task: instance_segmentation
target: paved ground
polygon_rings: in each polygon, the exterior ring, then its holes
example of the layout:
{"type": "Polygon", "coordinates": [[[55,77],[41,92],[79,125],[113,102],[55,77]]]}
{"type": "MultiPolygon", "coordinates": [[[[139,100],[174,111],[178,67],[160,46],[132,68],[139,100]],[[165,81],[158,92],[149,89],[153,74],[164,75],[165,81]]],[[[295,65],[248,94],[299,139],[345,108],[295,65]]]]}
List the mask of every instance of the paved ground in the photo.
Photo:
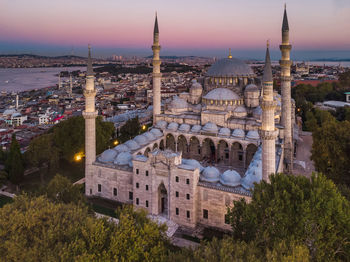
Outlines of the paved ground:
{"type": "Polygon", "coordinates": [[[296,158],[295,159],[293,169],[294,167],[293,173],[297,175],[304,175],[308,177],[310,177],[312,173],[315,169],[313,161],[310,159],[311,155],[312,143],[312,134],[309,132],[301,132],[299,135],[299,140],[297,146],[296,158]]]}

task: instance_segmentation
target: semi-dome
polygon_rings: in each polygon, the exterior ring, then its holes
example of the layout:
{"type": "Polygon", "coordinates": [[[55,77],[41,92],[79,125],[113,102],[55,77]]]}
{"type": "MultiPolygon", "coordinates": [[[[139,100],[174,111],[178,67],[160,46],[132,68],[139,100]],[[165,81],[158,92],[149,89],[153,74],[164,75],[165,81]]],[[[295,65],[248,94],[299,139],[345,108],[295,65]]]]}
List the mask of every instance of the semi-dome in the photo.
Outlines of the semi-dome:
{"type": "Polygon", "coordinates": [[[162,120],[161,120],[157,122],[156,125],[157,128],[164,129],[167,127],[168,123],[166,121],[162,120]]]}
{"type": "Polygon", "coordinates": [[[130,165],[130,163],[132,159],[132,155],[128,152],[123,152],[119,154],[118,155],[115,160],[114,163],[114,164],[119,165],[130,165]]]}
{"type": "Polygon", "coordinates": [[[245,92],[259,92],[259,91],[258,87],[254,84],[250,84],[245,87],[245,92]]]}
{"type": "Polygon", "coordinates": [[[224,76],[229,77],[252,76],[254,75],[253,71],[250,66],[249,66],[241,60],[240,60],[236,58],[225,58],[219,60],[210,67],[207,72],[207,75],[213,77],[220,77],[224,76]]]}
{"type": "Polygon", "coordinates": [[[139,135],[134,138],[134,139],[138,144],[142,146],[148,144],[149,142],[147,138],[143,135],[139,135]]]}
{"type": "Polygon", "coordinates": [[[204,169],[200,178],[202,181],[211,182],[218,182],[220,178],[220,173],[218,169],[214,167],[210,166],[205,168],[204,169]]]}
{"type": "Polygon", "coordinates": [[[220,183],[227,186],[231,186],[233,187],[237,186],[241,184],[241,177],[238,172],[237,172],[234,170],[226,170],[222,175],[221,173],[220,179],[220,183]]]}
{"type": "Polygon", "coordinates": [[[207,122],[202,129],[205,132],[216,133],[218,132],[218,128],[217,125],[211,122],[207,122]]]}
{"type": "Polygon", "coordinates": [[[174,122],[173,122],[169,124],[167,128],[168,129],[172,131],[176,131],[178,128],[178,123],[174,122]]]}
{"type": "Polygon", "coordinates": [[[198,125],[194,125],[193,127],[192,125],[191,131],[192,133],[196,133],[200,132],[200,131],[202,128],[202,126],[198,125]]]}
{"type": "Polygon", "coordinates": [[[262,114],[262,108],[260,106],[256,107],[253,111],[253,117],[259,119],[260,119],[260,118],[262,114]]]}
{"type": "Polygon", "coordinates": [[[244,138],[245,136],[245,132],[241,129],[236,129],[232,132],[232,136],[235,137],[240,138],[244,138]]]}
{"type": "Polygon", "coordinates": [[[226,137],[230,136],[231,131],[230,130],[229,128],[223,127],[225,128],[221,128],[219,132],[220,137],[221,136],[225,136],[226,137]]]}
{"type": "Polygon", "coordinates": [[[190,126],[191,125],[187,124],[183,123],[185,124],[181,124],[179,128],[179,131],[184,132],[189,132],[190,128],[190,126]]]}
{"type": "Polygon", "coordinates": [[[259,133],[255,130],[250,130],[247,134],[247,136],[246,136],[248,139],[252,139],[256,140],[260,138],[259,133]]]}
{"type": "Polygon", "coordinates": [[[108,149],[103,152],[99,158],[99,161],[106,163],[111,162],[113,162],[114,158],[117,156],[118,152],[116,150],[112,149],[108,149]]]}
{"type": "Polygon", "coordinates": [[[130,140],[124,143],[124,145],[125,145],[129,148],[131,149],[129,150],[136,150],[140,148],[139,144],[133,140],[130,140]]]}
{"type": "Polygon", "coordinates": [[[154,134],[150,132],[147,132],[143,134],[148,140],[149,141],[153,141],[157,139],[155,135],[154,134]]]}
{"type": "Polygon", "coordinates": [[[195,168],[197,168],[201,171],[200,172],[204,169],[203,167],[197,160],[193,159],[182,159],[182,164],[191,166],[195,168]]]}
{"type": "Polygon", "coordinates": [[[119,145],[114,148],[114,149],[119,152],[125,152],[130,151],[129,146],[128,148],[125,144],[121,144],[119,145]]]}
{"type": "Polygon", "coordinates": [[[213,100],[230,100],[228,101],[237,100],[241,98],[236,94],[236,93],[229,89],[225,88],[216,88],[212,90],[203,97],[204,99],[213,100]]]}
{"type": "Polygon", "coordinates": [[[163,136],[162,132],[158,129],[154,128],[149,131],[150,132],[157,137],[162,137],[163,136]]]}
{"type": "Polygon", "coordinates": [[[174,96],[170,104],[170,107],[174,109],[186,109],[188,108],[188,104],[184,99],[177,97],[179,96],[174,96]]]}

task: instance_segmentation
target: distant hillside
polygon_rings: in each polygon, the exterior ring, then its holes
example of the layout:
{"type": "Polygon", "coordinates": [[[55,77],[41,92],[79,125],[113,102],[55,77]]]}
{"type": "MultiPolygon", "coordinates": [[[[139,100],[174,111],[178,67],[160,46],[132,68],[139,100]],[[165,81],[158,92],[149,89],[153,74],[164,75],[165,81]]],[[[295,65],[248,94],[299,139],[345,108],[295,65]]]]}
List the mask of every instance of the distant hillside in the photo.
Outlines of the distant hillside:
{"type": "Polygon", "coordinates": [[[4,55],[0,55],[0,57],[9,57],[26,58],[32,58],[49,59],[74,59],[72,58],[79,59],[86,59],[86,57],[77,56],[73,55],[55,56],[44,56],[32,54],[2,54],[4,55]]]}

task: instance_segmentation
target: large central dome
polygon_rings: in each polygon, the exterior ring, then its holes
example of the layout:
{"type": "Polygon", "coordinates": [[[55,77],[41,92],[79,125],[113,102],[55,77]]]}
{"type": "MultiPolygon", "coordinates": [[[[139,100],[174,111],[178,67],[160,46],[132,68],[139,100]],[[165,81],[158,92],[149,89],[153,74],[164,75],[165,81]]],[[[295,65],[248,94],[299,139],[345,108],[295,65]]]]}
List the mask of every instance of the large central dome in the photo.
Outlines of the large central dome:
{"type": "Polygon", "coordinates": [[[245,63],[241,60],[234,58],[225,58],[219,60],[210,67],[207,72],[207,75],[213,77],[234,77],[249,76],[253,76],[254,74],[253,70],[245,63]]]}

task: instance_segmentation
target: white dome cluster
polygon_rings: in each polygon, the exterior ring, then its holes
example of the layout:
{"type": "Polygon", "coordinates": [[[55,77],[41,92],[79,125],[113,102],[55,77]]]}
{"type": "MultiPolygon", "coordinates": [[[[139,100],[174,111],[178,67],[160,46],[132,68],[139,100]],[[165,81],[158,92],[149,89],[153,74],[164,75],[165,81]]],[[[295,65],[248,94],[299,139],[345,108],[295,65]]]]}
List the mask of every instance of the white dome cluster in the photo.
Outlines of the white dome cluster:
{"type": "Polygon", "coordinates": [[[220,136],[229,137],[231,132],[229,128],[221,128],[219,132],[219,134],[220,136]]]}
{"type": "Polygon", "coordinates": [[[125,145],[131,150],[136,150],[140,148],[140,146],[137,142],[133,140],[130,140],[124,143],[124,145],[125,145]]]}
{"type": "Polygon", "coordinates": [[[197,125],[193,125],[191,129],[191,132],[194,133],[199,133],[201,131],[202,127],[203,126],[197,125]]]}
{"type": "Polygon", "coordinates": [[[218,169],[214,167],[210,166],[203,169],[202,174],[200,177],[201,180],[207,182],[219,182],[220,178],[220,173],[218,169]]]}
{"type": "Polygon", "coordinates": [[[163,134],[159,129],[153,128],[148,132],[151,132],[155,137],[159,138],[163,136],[163,134]]]}
{"type": "Polygon", "coordinates": [[[232,136],[235,137],[240,138],[244,138],[245,136],[245,132],[241,129],[236,129],[232,132],[232,136]]]}
{"type": "Polygon", "coordinates": [[[190,126],[189,124],[181,124],[179,128],[179,131],[184,132],[189,132],[191,127],[190,126]]]}
{"type": "Polygon", "coordinates": [[[167,129],[173,131],[177,131],[178,127],[178,123],[174,122],[172,122],[168,125],[167,129]]]}
{"type": "Polygon", "coordinates": [[[161,129],[165,129],[167,127],[168,123],[166,121],[162,120],[161,120],[157,122],[155,127],[161,129]]]}
{"type": "Polygon", "coordinates": [[[237,172],[234,170],[226,170],[220,177],[220,183],[224,185],[229,186],[235,187],[240,185],[241,183],[241,177],[238,172],[237,172]]]}
{"type": "Polygon", "coordinates": [[[104,151],[99,158],[99,161],[106,163],[113,162],[114,159],[118,153],[116,150],[112,149],[107,149],[109,150],[104,151]]]}
{"type": "Polygon", "coordinates": [[[247,134],[246,138],[247,137],[249,139],[256,140],[260,139],[259,133],[255,130],[250,130],[247,134]]]}
{"type": "Polygon", "coordinates": [[[242,179],[242,185],[245,189],[249,190],[253,188],[254,187],[254,183],[259,183],[262,179],[262,149],[263,148],[259,147],[252,160],[246,172],[244,177],[242,179]]]}
{"type": "Polygon", "coordinates": [[[218,132],[218,128],[217,125],[211,122],[207,122],[202,129],[205,132],[216,133],[218,132]]]}
{"type": "Polygon", "coordinates": [[[184,99],[177,97],[179,96],[174,96],[170,104],[170,107],[174,109],[186,109],[188,108],[188,104],[184,99]]]}

